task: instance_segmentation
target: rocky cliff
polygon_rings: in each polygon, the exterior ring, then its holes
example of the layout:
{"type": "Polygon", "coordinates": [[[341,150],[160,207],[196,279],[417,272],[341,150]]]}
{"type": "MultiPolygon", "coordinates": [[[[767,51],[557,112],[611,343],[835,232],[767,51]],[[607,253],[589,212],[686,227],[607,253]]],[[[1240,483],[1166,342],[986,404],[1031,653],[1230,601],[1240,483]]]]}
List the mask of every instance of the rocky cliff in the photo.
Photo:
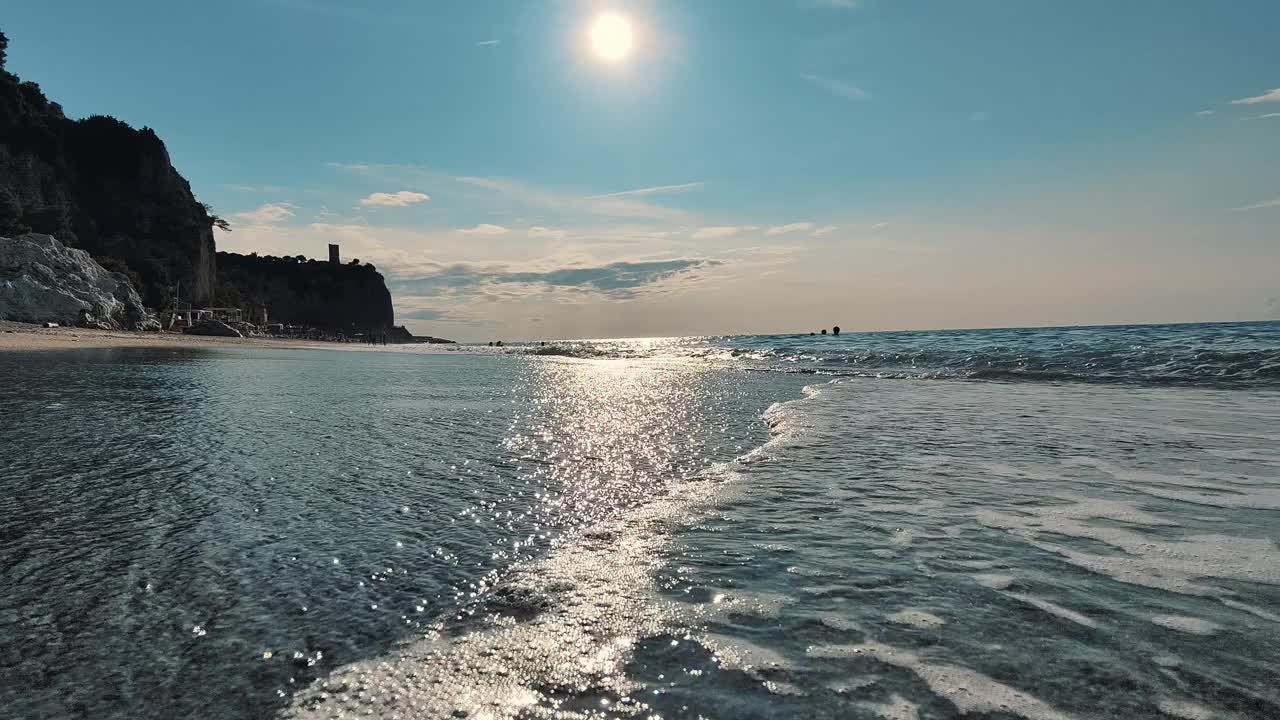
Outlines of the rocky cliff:
{"type": "Polygon", "coordinates": [[[159,330],[159,323],[148,314],[139,295],[124,275],[106,270],[82,250],[66,247],[51,236],[29,234],[14,238],[0,237],[0,318],[33,323],[54,322],[64,325],[79,325],[106,329],[159,330]]]}
{"type": "Polygon", "coordinates": [[[182,299],[202,303],[211,299],[215,288],[215,245],[212,228],[216,219],[196,200],[186,180],[173,168],[163,142],[148,128],[138,130],[112,118],[96,116],[81,120],[66,119],[59,105],[48,100],[34,82],[24,82],[4,69],[5,37],[0,33],[0,235],[16,235],[30,231],[51,235],[63,242],[85,250],[112,269],[124,271],[136,278],[146,304],[162,308],[170,296],[167,287],[180,282],[182,299]]]}
{"type": "Polygon", "coordinates": [[[392,299],[382,276],[373,265],[353,263],[342,265],[296,257],[257,256],[218,252],[217,256],[218,280],[216,305],[249,309],[252,313],[263,306],[268,310],[270,322],[303,325],[345,332],[388,329],[394,322],[392,299]]]}

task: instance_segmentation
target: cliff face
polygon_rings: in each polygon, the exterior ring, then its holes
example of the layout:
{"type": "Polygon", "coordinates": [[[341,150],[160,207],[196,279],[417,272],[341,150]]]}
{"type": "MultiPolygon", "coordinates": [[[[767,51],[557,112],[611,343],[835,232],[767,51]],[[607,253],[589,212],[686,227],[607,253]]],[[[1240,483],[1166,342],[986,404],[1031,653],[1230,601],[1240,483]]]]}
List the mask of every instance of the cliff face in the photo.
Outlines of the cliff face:
{"type": "Polygon", "coordinates": [[[345,332],[388,329],[395,322],[392,301],[382,275],[371,265],[340,265],[300,258],[247,255],[219,252],[217,256],[218,288],[215,299],[216,305],[252,309],[267,307],[270,322],[305,325],[345,332]]]}
{"type": "Polygon", "coordinates": [[[202,303],[211,300],[215,286],[215,246],[212,228],[214,220],[195,198],[186,180],[173,168],[163,142],[149,129],[137,130],[108,116],[69,121],[58,104],[48,101],[35,83],[25,82],[3,70],[4,36],[0,33],[0,235],[15,235],[30,231],[52,235],[66,244],[85,250],[113,269],[130,271],[140,282],[139,290],[149,306],[162,307],[169,296],[167,287],[180,281],[182,299],[202,303]]]}

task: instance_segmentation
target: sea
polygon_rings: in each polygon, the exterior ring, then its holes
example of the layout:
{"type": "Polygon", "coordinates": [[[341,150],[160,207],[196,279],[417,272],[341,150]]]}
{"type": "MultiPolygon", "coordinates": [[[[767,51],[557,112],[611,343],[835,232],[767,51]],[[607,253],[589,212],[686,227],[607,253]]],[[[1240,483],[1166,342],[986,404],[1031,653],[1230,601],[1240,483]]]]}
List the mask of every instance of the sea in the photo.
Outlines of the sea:
{"type": "Polygon", "coordinates": [[[750,718],[1264,720],[1280,714],[1280,322],[1218,324],[607,340],[483,347],[403,346],[381,351],[285,349],[107,349],[0,353],[0,716],[7,719],[338,718],[750,718]]]}

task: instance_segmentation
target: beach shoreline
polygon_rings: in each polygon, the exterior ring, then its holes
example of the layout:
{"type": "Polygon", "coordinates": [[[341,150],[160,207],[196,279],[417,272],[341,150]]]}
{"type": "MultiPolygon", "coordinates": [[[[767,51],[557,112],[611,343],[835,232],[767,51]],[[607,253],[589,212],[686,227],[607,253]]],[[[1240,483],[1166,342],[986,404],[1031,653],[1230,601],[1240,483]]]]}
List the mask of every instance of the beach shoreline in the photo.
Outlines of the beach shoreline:
{"type": "Polygon", "coordinates": [[[17,352],[84,349],[147,348],[249,348],[274,349],[382,350],[392,346],[370,346],[361,344],[261,337],[238,338],[192,335],[179,333],[89,329],[70,327],[46,328],[39,325],[0,320],[0,352],[17,352]]]}

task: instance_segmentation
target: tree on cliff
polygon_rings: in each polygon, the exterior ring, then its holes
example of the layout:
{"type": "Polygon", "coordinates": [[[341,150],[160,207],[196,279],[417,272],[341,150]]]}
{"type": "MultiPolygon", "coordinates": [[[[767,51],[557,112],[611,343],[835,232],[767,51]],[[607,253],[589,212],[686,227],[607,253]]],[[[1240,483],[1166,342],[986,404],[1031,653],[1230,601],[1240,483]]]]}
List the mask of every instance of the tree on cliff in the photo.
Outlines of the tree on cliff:
{"type": "Polygon", "coordinates": [[[213,226],[225,232],[231,232],[232,228],[229,222],[215,214],[211,206],[207,203],[201,203],[213,226]]]}
{"type": "Polygon", "coordinates": [[[273,321],[346,331],[356,328],[384,329],[392,325],[395,312],[383,277],[368,265],[335,265],[308,259],[304,256],[249,256],[219,251],[217,255],[218,286],[216,294],[219,303],[248,310],[266,307],[273,321]]]}
{"type": "Polygon", "coordinates": [[[7,53],[8,39],[1,30],[0,32],[0,72],[4,69],[7,53]]]}

